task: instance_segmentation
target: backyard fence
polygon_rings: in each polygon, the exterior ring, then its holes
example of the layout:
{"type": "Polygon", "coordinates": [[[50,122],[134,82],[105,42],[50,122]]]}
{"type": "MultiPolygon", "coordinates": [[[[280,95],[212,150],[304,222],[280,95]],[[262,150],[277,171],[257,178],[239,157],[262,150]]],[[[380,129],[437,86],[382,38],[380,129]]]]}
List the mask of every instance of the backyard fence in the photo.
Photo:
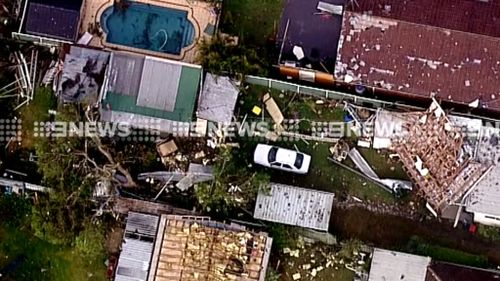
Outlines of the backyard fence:
{"type": "Polygon", "coordinates": [[[420,108],[404,104],[379,100],[367,97],[358,96],[346,93],[307,86],[297,84],[258,76],[247,75],[245,78],[245,82],[254,85],[258,85],[282,91],[288,91],[319,98],[323,98],[337,100],[341,100],[360,105],[366,103],[371,104],[374,108],[385,107],[392,107],[396,106],[414,110],[420,108]]]}
{"type": "MultiPolygon", "coordinates": [[[[402,108],[414,111],[415,110],[423,110],[423,108],[410,105],[398,102],[390,102],[367,97],[359,96],[342,92],[308,86],[301,85],[289,82],[263,77],[248,75],[245,78],[245,82],[249,84],[263,86],[274,89],[286,92],[293,92],[314,97],[346,101],[354,104],[361,105],[371,104],[373,108],[382,108],[395,107],[402,108]]],[[[468,113],[452,111],[453,115],[461,116],[463,117],[480,119],[487,122],[498,122],[499,119],[468,113]]]]}

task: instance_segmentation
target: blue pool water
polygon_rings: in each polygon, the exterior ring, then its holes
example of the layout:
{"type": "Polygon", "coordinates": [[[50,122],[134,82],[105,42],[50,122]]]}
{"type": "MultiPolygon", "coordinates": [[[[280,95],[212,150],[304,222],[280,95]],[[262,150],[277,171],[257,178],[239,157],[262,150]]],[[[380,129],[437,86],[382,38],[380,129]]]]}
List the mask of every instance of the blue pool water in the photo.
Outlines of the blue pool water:
{"type": "Polygon", "coordinates": [[[188,20],[186,11],[133,2],[129,2],[127,7],[121,9],[116,7],[110,7],[105,10],[101,17],[101,25],[106,34],[106,41],[110,43],[148,50],[171,54],[180,55],[181,49],[193,43],[195,33],[193,24],[188,20]]]}

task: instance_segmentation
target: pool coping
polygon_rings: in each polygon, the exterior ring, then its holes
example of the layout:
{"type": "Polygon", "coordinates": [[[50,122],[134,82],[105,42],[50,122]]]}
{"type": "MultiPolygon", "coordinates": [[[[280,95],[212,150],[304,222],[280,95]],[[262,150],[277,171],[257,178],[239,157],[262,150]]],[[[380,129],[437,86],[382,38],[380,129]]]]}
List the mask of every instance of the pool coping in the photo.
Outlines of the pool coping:
{"type": "Polygon", "coordinates": [[[180,54],[176,55],[167,53],[146,50],[108,42],[106,40],[107,34],[103,28],[100,20],[102,15],[107,8],[113,7],[115,0],[110,0],[99,7],[95,17],[95,22],[102,34],[99,39],[102,46],[109,49],[127,51],[146,55],[163,57],[168,59],[177,60],[183,60],[187,52],[193,49],[200,42],[201,36],[201,28],[198,21],[193,16],[194,12],[192,7],[176,3],[154,0],[147,0],[145,1],[137,0],[132,1],[143,4],[151,4],[148,2],[159,3],[163,5],[153,4],[152,5],[162,8],[170,8],[187,12],[187,18],[193,25],[195,32],[195,40],[189,45],[182,48],[180,54]],[[180,7],[184,9],[179,9],[180,7]]]}

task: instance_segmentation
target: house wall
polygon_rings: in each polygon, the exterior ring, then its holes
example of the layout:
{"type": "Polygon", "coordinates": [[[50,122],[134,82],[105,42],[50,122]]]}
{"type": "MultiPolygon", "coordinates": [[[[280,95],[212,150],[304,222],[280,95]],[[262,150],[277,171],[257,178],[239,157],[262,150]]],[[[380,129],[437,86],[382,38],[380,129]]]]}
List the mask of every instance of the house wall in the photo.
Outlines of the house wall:
{"type": "Polygon", "coordinates": [[[500,227],[500,216],[495,216],[476,212],[475,214],[474,212],[474,222],[485,225],[500,227]]]}

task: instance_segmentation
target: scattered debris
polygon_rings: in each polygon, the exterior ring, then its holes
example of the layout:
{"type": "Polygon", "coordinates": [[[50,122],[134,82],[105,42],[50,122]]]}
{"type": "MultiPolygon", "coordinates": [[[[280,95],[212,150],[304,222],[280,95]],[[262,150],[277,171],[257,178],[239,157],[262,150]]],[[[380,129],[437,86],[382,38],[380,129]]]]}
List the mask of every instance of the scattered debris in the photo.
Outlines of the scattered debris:
{"type": "Polygon", "coordinates": [[[178,150],[178,148],[174,140],[169,140],[171,141],[167,141],[159,142],[156,146],[157,150],[159,154],[162,159],[162,163],[164,159],[164,158],[170,155],[178,150]]]}
{"type": "Polygon", "coordinates": [[[269,93],[268,92],[265,96],[264,94],[263,100],[266,106],[266,110],[268,111],[271,116],[276,125],[281,125],[284,120],[283,114],[282,113],[274,99],[273,99],[269,93]]]}
{"type": "Polygon", "coordinates": [[[412,184],[409,182],[400,180],[388,179],[381,179],[370,166],[356,148],[352,148],[349,153],[350,158],[358,168],[361,172],[371,179],[380,183],[384,185],[394,194],[399,194],[402,190],[407,190],[412,191],[412,184]]]}
{"type": "Polygon", "coordinates": [[[161,183],[172,182],[177,182],[176,187],[182,191],[186,190],[195,184],[199,183],[213,180],[213,170],[211,166],[207,166],[200,164],[190,163],[188,168],[186,172],[182,171],[163,171],[144,173],[138,175],[138,179],[141,180],[147,181],[152,179],[161,183]]]}

